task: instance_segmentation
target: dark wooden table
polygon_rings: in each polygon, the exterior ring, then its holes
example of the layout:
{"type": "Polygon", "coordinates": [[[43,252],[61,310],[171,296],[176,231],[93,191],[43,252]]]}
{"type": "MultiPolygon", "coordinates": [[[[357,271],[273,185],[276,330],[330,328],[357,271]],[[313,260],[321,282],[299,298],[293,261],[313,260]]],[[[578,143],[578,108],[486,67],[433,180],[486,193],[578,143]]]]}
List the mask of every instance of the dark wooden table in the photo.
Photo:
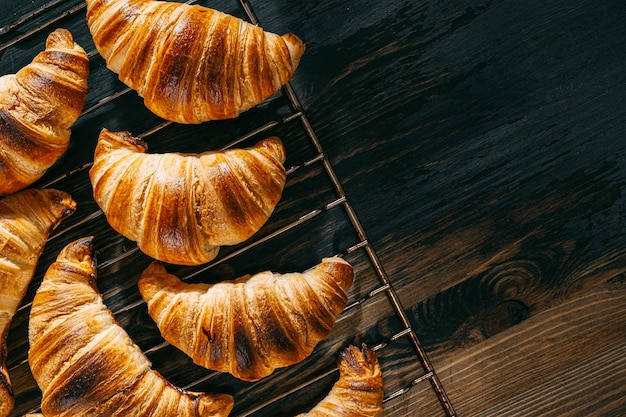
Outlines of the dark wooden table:
{"type": "MultiPolygon", "coordinates": [[[[147,111],[133,91],[102,101],[125,88],[97,54],[91,55],[90,91],[85,113],[74,126],[71,149],[36,186],[52,186],[72,192],[80,207],[47,244],[33,284],[9,334],[9,363],[17,394],[15,417],[38,406],[39,392],[26,363],[28,306],[45,270],[65,244],[84,235],[95,235],[99,267],[99,287],[117,318],[162,374],[179,386],[235,394],[235,415],[287,416],[307,410],[326,393],[338,375],[333,371],[338,352],[349,343],[365,342],[378,348],[386,384],[385,416],[442,416],[447,414],[431,381],[439,379],[458,416],[621,416],[626,414],[626,5],[623,1],[398,1],[374,2],[258,0],[250,2],[262,26],[276,33],[296,32],[308,45],[292,83],[305,115],[293,110],[284,92],[234,120],[191,126],[167,125],[147,111]],[[164,345],[136,291],[136,279],[150,259],[110,229],[91,197],[87,171],[100,128],[144,134],[152,152],[196,152],[225,146],[240,137],[244,146],[272,133],[286,140],[290,172],[284,196],[270,222],[249,243],[223,250],[217,261],[202,268],[171,268],[199,280],[215,281],[265,269],[283,272],[307,269],[325,256],[341,253],[354,265],[357,274],[348,309],[309,359],[253,384],[201,369],[173,347],[164,345]],[[431,364],[424,367],[410,338],[416,334],[431,364]],[[346,194],[336,191],[321,158],[329,162],[346,194]],[[324,152],[312,145],[302,123],[308,120],[324,152]],[[352,208],[367,236],[354,229],[352,208]],[[248,138],[261,125],[268,129],[248,138]]],[[[30,61],[54,27],[66,27],[87,51],[94,51],[80,0],[67,0],[0,36],[0,74],[15,72],[30,61]],[[30,34],[32,30],[58,16],[59,20],[30,34]]],[[[0,27],[47,3],[0,0],[0,27]]],[[[200,3],[244,18],[239,2],[222,0],[200,3]]]]}

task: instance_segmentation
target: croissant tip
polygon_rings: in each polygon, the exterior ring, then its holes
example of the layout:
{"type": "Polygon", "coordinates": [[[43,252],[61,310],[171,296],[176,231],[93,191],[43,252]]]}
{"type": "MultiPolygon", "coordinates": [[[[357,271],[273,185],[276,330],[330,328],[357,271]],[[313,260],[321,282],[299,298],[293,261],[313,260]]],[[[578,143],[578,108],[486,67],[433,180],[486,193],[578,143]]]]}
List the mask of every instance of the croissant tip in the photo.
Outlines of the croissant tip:
{"type": "Polygon", "coordinates": [[[141,278],[145,276],[153,275],[159,273],[166,272],[166,270],[165,266],[162,262],[157,260],[153,260],[143,272],[141,278]]]}
{"type": "Polygon", "coordinates": [[[230,412],[234,406],[234,399],[232,395],[223,393],[215,394],[210,394],[204,393],[200,398],[199,405],[200,415],[223,415],[230,412]]]}
{"type": "Polygon", "coordinates": [[[58,257],[58,260],[65,260],[77,262],[79,263],[84,262],[92,262],[92,254],[93,248],[94,236],[88,236],[77,240],[73,241],[63,248],[58,257]]]}
{"type": "Polygon", "coordinates": [[[132,147],[137,148],[141,152],[146,152],[148,148],[147,143],[141,139],[132,135],[129,131],[111,131],[103,127],[99,135],[98,142],[103,141],[107,141],[123,147],[132,147]]]}
{"type": "Polygon", "coordinates": [[[282,36],[282,37],[286,44],[289,51],[290,56],[293,70],[295,70],[298,66],[303,55],[306,49],[306,44],[296,35],[292,33],[288,33],[282,36]]]}
{"type": "Polygon", "coordinates": [[[334,256],[332,257],[327,257],[322,259],[322,263],[336,263],[341,264],[350,265],[346,260],[338,256],[334,256]]]}
{"type": "Polygon", "coordinates": [[[321,262],[318,266],[318,268],[336,279],[341,287],[347,292],[354,279],[354,271],[352,265],[340,257],[331,257],[327,258],[323,258],[321,262]]]}
{"type": "Polygon", "coordinates": [[[360,348],[356,346],[352,345],[347,346],[340,354],[337,362],[341,373],[346,375],[376,375],[381,371],[376,353],[364,343],[362,343],[360,348]]]}
{"type": "Polygon", "coordinates": [[[286,161],[286,151],[283,143],[281,139],[277,136],[273,136],[262,140],[258,142],[255,146],[266,149],[270,152],[272,156],[282,164],[286,161]]]}
{"type": "MultiPolygon", "coordinates": [[[[5,378],[4,368],[2,368],[2,363],[0,363],[0,370],[4,372],[0,372],[0,400],[2,400],[0,403],[0,415],[4,416],[9,414],[12,410],[14,405],[14,393],[7,373],[5,378]]],[[[4,344],[2,348],[6,348],[6,344],[4,344]]]]}
{"type": "Polygon", "coordinates": [[[51,32],[48,36],[46,42],[46,49],[53,48],[58,46],[69,47],[73,47],[74,43],[73,35],[69,30],[62,28],[58,28],[51,32]]]}
{"type": "Polygon", "coordinates": [[[144,270],[141,274],[138,281],[138,288],[141,295],[145,302],[147,302],[152,299],[158,290],[158,286],[154,284],[160,281],[157,277],[163,277],[164,273],[169,277],[173,276],[167,273],[165,266],[162,262],[154,259],[144,270]]]}

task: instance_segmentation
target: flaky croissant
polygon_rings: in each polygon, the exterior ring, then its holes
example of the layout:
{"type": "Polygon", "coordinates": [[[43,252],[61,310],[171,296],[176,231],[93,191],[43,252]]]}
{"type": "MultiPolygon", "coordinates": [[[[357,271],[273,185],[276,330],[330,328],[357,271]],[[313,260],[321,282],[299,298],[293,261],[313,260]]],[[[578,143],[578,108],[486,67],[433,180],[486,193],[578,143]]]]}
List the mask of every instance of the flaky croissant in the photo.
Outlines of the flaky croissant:
{"type": "Polygon", "coordinates": [[[156,259],[173,264],[196,265],[208,262],[216,257],[220,246],[237,244],[249,238],[266,222],[280,199],[286,178],[284,166],[285,151],[281,141],[276,137],[263,140],[252,148],[190,154],[171,153],[146,155],[147,145],[127,132],[110,132],[105,129],[101,132],[95,152],[94,163],[89,174],[93,186],[94,198],[103,211],[113,229],[137,243],[143,252],[156,259]]]}
{"type": "Polygon", "coordinates": [[[245,381],[256,381],[270,374],[277,368],[294,364],[309,356],[317,343],[325,337],[333,326],[338,315],[345,308],[347,301],[347,292],[353,281],[353,268],[344,260],[335,257],[325,259],[314,268],[302,273],[277,274],[268,271],[212,285],[204,284],[187,284],[167,272],[162,264],[155,261],[143,273],[139,282],[139,289],[143,298],[147,302],[149,314],[155,321],[165,339],[191,357],[195,363],[210,369],[226,372],[245,381]]]}
{"type": "Polygon", "coordinates": [[[234,117],[271,96],[291,78],[305,49],[303,42],[293,34],[279,35],[264,31],[259,27],[227,14],[203,6],[151,0],[87,0],[87,23],[97,49],[106,61],[109,69],[118,74],[120,80],[138,93],[151,111],[163,118],[180,123],[197,123],[234,117]]]}
{"type": "Polygon", "coordinates": [[[72,242],[61,251],[56,262],[49,267],[33,301],[29,323],[29,349],[28,358],[32,374],[42,391],[41,411],[46,417],[65,416],[69,417],[92,416],[179,416],[190,417],[227,416],[233,406],[233,398],[226,394],[209,394],[189,392],[173,386],[158,373],[151,369],[151,364],[140,349],[117,322],[105,305],[96,287],[96,271],[92,258],[92,236],[72,242]]]}
{"type": "Polygon", "coordinates": [[[10,74],[0,77],[0,195],[7,195],[31,185],[47,171],[68,148],[70,136],[70,128],[79,116],[83,108],[87,95],[87,79],[89,72],[89,60],[84,50],[74,42],[71,33],[64,29],[57,29],[48,36],[45,50],[37,55],[31,63],[21,69],[15,74],[10,74]]]}
{"type": "Polygon", "coordinates": [[[51,189],[41,190],[27,189],[15,193],[0,200],[0,417],[6,417],[13,409],[13,393],[6,364],[7,346],[7,336],[12,319],[20,304],[29,286],[50,231],[75,211],[76,204],[68,193],[51,189]]]}
{"type": "Polygon", "coordinates": [[[340,378],[333,386],[329,394],[307,413],[300,414],[295,417],[325,417],[332,416],[355,417],[378,417],[383,415],[383,405],[384,391],[382,374],[378,360],[374,352],[363,343],[361,350],[354,346],[347,347],[340,355],[338,362],[340,378]]]}

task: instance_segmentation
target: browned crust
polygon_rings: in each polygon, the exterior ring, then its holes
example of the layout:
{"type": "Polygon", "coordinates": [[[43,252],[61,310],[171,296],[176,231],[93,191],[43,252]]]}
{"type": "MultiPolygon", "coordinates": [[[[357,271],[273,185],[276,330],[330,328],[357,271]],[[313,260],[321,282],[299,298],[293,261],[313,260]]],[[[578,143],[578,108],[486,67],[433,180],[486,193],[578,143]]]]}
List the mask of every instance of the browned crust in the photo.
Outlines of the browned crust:
{"type": "Polygon", "coordinates": [[[279,36],[235,17],[203,6],[162,1],[140,0],[88,0],[87,21],[96,46],[112,71],[118,73],[120,80],[135,90],[142,96],[147,107],[160,117],[180,123],[199,123],[209,120],[232,118],[270,97],[292,77],[305,50],[305,44],[294,34],[279,36]]]}
{"type": "Polygon", "coordinates": [[[162,264],[155,262],[146,269],[139,280],[139,290],[148,305],[148,312],[155,321],[165,339],[186,353],[198,364],[207,368],[230,373],[236,377],[246,381],[256,381],[271,374],[275,369],[295,364],[309,356],[319,341],[326,337],[347,302],[347,293],[353,282],[353,271],[351,265],[339,258],[327,258],[314,268],[303,273],[277,274],[268,271],[215,285],[185,284],[173,275],[167,273],[162,264]]]}
{"type": "Polygon", "coordinates": [[[70,136],[70,128],[80,115],[87,96],[87,79],[89,72],[89,60],[84,50],[74,42],[71,33],[64,29],[57,29],[48,36],[45,50],[39,53],[30,64],[22,68],[15,74],[5,75],[0,92],[0,176],[3,180],[0,184],[0,195],[7,195],[27,187],[41,177],[58,159],[68,148],[70,136]]]}
{"type": "Polygon", "coordinates": [[[112,314],[104,305],[95,285],[96,270],[92,257],[93,237],[85,237],[69,244],[62,250],[57,259],[48,269],[33,301],[29,321],[29,363],[34,377],[42,391],[42,411],[48,417],[70,414],[77,417],[94,414],[123,416],[128,415],[142,416],[159,415],[220,416],[227,416],[233,406],[233,399],[230,395],[189,392],[172,385],[150,367],[150,363],[115,320],[112,314]]]}
{"type": "Polygon", "coordinates": [[[89,172],[95,199],[104,212],[113,229],[137,243],[141,250],[156,259],[173,264],[196,265],[208,262],[216,256],[220,246],[241,243],[258,231],[269,218],[281,198],[286,179],[286,173],[282,163],[285,159],[285,151],[281,141],[275,137],[266,139],[249,148],[194,154],[167,153],[163,154],[147,154],[145,144],[127,132],[110,132],[105,129],[101,132],[94,156],[94,164],[89,172]]]}

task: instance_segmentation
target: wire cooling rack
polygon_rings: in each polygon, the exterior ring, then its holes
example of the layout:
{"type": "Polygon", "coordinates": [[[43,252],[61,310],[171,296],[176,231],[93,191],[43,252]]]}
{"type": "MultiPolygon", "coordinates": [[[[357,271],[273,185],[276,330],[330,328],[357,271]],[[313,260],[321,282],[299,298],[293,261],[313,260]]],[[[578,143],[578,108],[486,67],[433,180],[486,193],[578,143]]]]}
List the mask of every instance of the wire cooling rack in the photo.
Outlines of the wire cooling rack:
{"type": "MultiPolygon", "coordinates": [[[[288,83],[275,97],[241,116],[241,122],[221,130],[213,123],[197,126],[181,126],[144,114],[134,92],[121,84],[105,69],[97,52],[89,40],[85,22],[85,2],[73,0],[53,0],[40,5],[35,2],[20,6],[19,15],[0,28],[0,58],[13,60],[12,50],[25,50],[22,55],[32,58],[49,32],[56,28],[69,26],[76,39],[88,52],[92,65],[89,97],[83,112],[73,128],[72,144],[67,157],[58,162],[36,186],[60,188],[71,193],[79,205],[76,214],[57,229],[48,241],[29,292],[14,319],[9,335],[9,368],[16,396],[15,416],[39,410],[40,393],[29,371],[27,359],[27,322],[32,298],[47,267],[66,243],[87,234],[104,237],[96,252],[99,273],[98,286],[116,318],[151,360],[154,367],[173,383],[185,389],[230,392],[235,396],[234,416],[286,415],[306,411],[327,393],[337,376],[335,361],[339,351],[349,343],[365,342],[378,354],[385,381],[385,403],[398,401],[417,385],[428,384],[442,405],[442,415],[455,416],[455,411],[430,361],[415,332],[395,290],[352,205],[292,85],[288,83]],[[146,316],[145,307],[136,290],[138,272],[149,261],[135,245],[110,229],[102,212],[93,201],[88,175],[97,133],[103,124],[130,121],[133,128],[143,127],[143,132],[133,132],[159,151],[158,138],[177,136],[176,144],[195,152],[246,145],[264,136],[277,134],[285,141],[288,155],[288,181],[283,198],[269,222],[250,240],[232,248],[224,248],[213,262],[194,268],[178,268],[177,274],[185,280],[248,273],[265,266],[281,271],[306,269],[322,256],[343,256],[355,266],[357,284],[351,291],[349,302],[330,334],[303,363],[280,371],[255,384],[235,382],[231,377],[196,367],[160,337],[146,316]],[[212,142],[198,144],[196,137],[209,131],[216,138],[212,142]],[[307,255],[294,255],[305,247],[307,255]],[[93,82],[102,84],[92,89],[93,82]]],[[[249,1],[240,0],[227,11],[261,25],[249,1]]]]}

